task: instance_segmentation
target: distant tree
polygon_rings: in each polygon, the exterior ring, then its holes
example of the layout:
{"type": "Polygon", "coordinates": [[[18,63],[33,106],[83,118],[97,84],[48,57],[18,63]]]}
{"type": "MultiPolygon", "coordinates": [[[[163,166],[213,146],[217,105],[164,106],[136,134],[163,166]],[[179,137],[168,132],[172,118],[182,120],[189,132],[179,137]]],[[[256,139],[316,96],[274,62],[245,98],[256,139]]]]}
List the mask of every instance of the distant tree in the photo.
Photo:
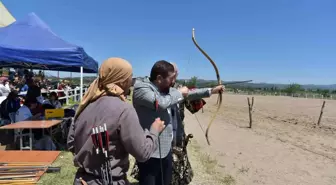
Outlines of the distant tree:
{"type": "Polygon", "coordinates": [[[205,87],[214,87],[218,85],[218,83],[216,82],[209,82],[211,83],[207,83],[205,87]]]}
{"type": "Polygon", "coordinates": [[[294,84],[289,85],[285,90],[284,88],[284,92],[285,92],[289,95],[299,93],[297,92],[303,91],[303,90],[300,84],[292,83],[294,84]]]}
{"type": "Polygon", "coordinates": [[[255,90],[255,89],[251,87],[247,87],[246,90],[250,92],[254,92],[255,90]]]}
{"type": "Polygon", "coordinates": [[[330,97],[330,91],[326,89],[325,90],[321,90],[320,93],[322,95],[324,96],[322,97],[330,97]]]}
{"type": "Polygon", "coordinates": [[[277,87],[276,86],[272,86],[270,90],[270,91],[274,92],[278,91],[277,87]]]}
{"type": "Polygon", "coordinates": [[[185,84],[186,80],[176,80],[176,83],[179,84],[185,84]]]}
{"type": "Polygon", "coordinates": [[[196,87],[197,83],[197,79],[199,79],[195,76],[191,77],[191,78],[186,84],[186,86],[191,87],[196,87]]]}

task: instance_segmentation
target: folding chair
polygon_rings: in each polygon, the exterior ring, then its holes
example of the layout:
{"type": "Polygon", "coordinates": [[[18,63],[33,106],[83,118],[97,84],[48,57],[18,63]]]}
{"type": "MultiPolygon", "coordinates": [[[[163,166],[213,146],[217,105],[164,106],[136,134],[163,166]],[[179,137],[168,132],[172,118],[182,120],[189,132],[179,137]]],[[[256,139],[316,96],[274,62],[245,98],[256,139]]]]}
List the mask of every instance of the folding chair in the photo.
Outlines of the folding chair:
{"type": "MultiPolygon", "coordinates": [[[[14,143],[18,142],[17,141],[17,138],[21,139],[20,140],[20,150],[31,150],[33,149],[28,146],[23,146],[23,139],[24,137],[28,137],[30,136],[29,133],[22,134],[22,131],[24,130],[18,131],[20,130],[14,130],[14,143]]],[[[15,124],[15,117],[16,113],[9,113],[10,121],[11,119],[11,124],[15,124]]],[[[34,134],[32,134],[32,139],[34,138],[34,134]]]]}

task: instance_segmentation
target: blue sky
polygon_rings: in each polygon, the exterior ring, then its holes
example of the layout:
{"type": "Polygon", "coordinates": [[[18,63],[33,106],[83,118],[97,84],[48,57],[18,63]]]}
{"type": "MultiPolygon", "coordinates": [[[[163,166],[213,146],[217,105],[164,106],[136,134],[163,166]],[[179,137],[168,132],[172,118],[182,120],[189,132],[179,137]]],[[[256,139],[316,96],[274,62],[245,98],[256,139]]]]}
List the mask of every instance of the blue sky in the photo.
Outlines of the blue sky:
{"type": "MultiPolygon", "coordinates": [[[[96,1],[76,0],[1,0],[17,20],[22,18],[30,12],[34,12],[51,27],[54,32],[67,41],[81,46],[100,63],[108,57],[122,57],[130,61],[133,66],[135,76],[141,76],[148,75],[155,61],[162,59],[176,62],[179,66],[181,78],[189,78],[193,76],[206,79],[216,79],[214,70],[210,63],[197,49],[192,42],[191,33],[193,26],[196,31],[196,39],[201,47],[214,59],[218,66],[223,80],[245,80],[250,79],[256,82],[283,83],[299,83],[332,84],[336,83],[336,0],[215,0],[182,0],[171,0],[167,1],[153,0],[124,1],[102,0],[96,1]]],[[[69,76],[69,73],[61,73],[62,76],[69,76]]]]}

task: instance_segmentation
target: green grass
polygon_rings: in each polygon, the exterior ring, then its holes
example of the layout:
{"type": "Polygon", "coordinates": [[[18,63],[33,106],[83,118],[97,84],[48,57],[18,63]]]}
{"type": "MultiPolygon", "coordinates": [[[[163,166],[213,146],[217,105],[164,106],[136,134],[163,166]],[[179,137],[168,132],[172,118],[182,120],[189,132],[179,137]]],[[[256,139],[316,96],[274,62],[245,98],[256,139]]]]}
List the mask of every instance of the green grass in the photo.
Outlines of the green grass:
{"type": "Polygon", "coordinates": [[[76,104],[79,104],[79,101],[74,101],[73,98],[69,98],[68,104],[63,104],[62,108],[68,108],[76,104]]]}
{"type": "Polygon", "coordinates": [[[72,98],[69,98],[68,106],[69,105],[73,105],[79,103],[78,101],[74,101],[74,100],[73,96],[72,98]]]}
{"type": "Polygon", "coordinates": [[[73,156],[72,152],[62,151],[55,162],[51,165],[57,167],[61,167],[61,171],[58,173],[45,173],[41,178],[38,183],[40,184],[51,185],[72,185],[73,183],[75,174],[77,170],[74,166],[73,160],[73,156]]]}
{"type": "MultiPolygon", "coordinates": [[[[61,167],[61,169],[60,173],[45,173],[41,178],[38,183],[38,184],[51,185],[72,185],[74,180],[77,169],[74,165],[73,160],[74,157],[72,153],[67,151],[62,151],[55,162],[50,166],[61,167]]],[[[134,158],[130,156],[130,168],[128,173],[129,175],[131,171],[134,163],[134,158]]],[[[135,180],[129,176],[128,175],[128,179],[133,185],[136,184],[136,180],[135,180]]]]}

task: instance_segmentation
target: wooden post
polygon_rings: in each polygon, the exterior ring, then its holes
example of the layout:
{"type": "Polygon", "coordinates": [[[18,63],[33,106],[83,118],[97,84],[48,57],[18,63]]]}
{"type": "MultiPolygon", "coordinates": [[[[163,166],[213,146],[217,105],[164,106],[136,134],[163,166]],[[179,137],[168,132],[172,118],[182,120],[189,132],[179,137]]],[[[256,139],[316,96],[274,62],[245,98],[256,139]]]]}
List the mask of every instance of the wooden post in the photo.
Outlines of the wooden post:
{"type": "Polygon", "coordinates": [[[249,116],[249,120],[250,120],[249,124],[249,128],[252,128],[252,110],[254,102],[254,97],[252,97],[252,101],[251,103],[249,97],[247,97],[248,104],[249,116]]]}
{"type": "Polygon", "coordinates": [[[317,125],[320,126],[320,123],[323,115],[323,111],[325,106],[325,102],[324,100],[321,108],[320,115],[318,120],[317,125]]]}

